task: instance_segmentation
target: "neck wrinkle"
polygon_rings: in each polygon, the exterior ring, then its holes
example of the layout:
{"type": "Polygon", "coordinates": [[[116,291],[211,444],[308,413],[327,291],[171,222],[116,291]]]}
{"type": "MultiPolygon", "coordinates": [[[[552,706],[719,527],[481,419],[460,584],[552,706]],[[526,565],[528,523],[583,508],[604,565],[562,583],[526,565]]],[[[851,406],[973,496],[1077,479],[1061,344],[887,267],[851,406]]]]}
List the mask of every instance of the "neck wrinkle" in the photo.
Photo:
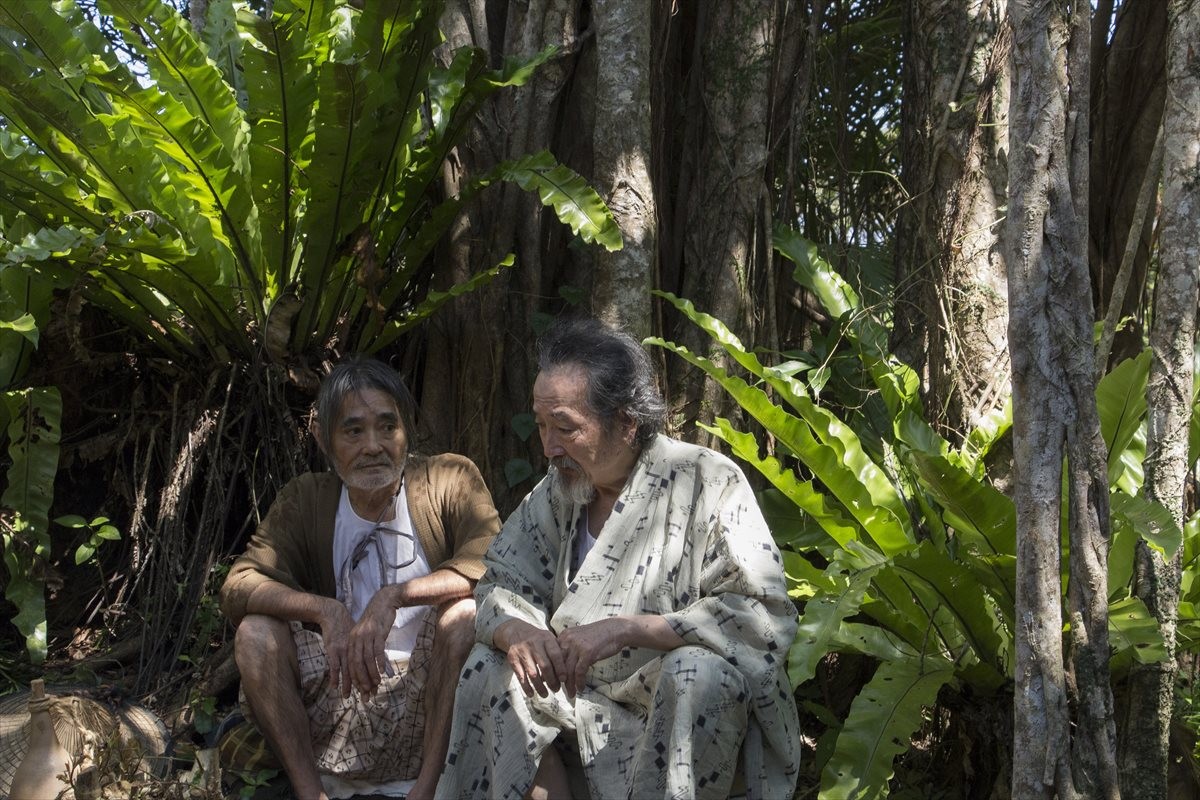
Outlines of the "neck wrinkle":
{"type": "Polygon", "coordinates": [[[347,487],[348,496],[351,507],[358,516],[365,520],[373,520],[377,524],[389,521],[395,518],[395,501],[402,486],[402,479],[393,486],[385,487],[380,489],[367,491],[367,497],[356,497],[357,490],[351,487],[347,487]]]}

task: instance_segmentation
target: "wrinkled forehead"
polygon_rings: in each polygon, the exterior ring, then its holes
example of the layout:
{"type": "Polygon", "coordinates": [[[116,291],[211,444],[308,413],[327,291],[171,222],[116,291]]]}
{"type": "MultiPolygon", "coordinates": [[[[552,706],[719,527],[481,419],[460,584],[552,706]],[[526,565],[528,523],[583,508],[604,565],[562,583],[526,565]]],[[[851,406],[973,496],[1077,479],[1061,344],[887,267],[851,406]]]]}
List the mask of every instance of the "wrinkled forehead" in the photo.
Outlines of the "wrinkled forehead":
{"type": "Polygon", "coordinates": [[[365,388],[350,391],[343,395],[337,412],[335,424],[341,426],[364,423],[379,420],[403,424],[397,401],[389,394],[379,389],[365,388]]]}
{"type": "Polygon", "coordinates": [[[535,380],[533,390],[533,409],[536,416],[562,416],[592,418],[598,417],[588,401],[588,383],[586,371],[578,365],[569,364],[554,367],[541,371],[535,380]]]}

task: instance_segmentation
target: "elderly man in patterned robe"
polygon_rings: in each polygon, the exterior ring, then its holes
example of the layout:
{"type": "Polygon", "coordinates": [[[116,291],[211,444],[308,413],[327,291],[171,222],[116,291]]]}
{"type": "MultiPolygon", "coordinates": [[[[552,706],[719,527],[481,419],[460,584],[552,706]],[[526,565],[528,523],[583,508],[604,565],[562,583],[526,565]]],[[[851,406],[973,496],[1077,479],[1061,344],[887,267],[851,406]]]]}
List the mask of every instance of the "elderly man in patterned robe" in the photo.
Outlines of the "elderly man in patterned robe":
{"type": "Polygon", "coordinates": [[[796,611],[786,592],[781,560],[745,477],[733,462],[713,451],[661,435],[665,412],[647,356],[635,340],[592,319],[557,323],[541,340],[533,409],[550,471],[508,520],[485,558],[486,572],[476,589],[478,643],[467,658],[459,683],[449,751],[437,798],[562,798],[578,795],[566,764],[580,763],[591,798],[725,798],[736,792],[750,798],[791,798],[799,763],[798,721],[784,660],[795,631],[796,611]]]}

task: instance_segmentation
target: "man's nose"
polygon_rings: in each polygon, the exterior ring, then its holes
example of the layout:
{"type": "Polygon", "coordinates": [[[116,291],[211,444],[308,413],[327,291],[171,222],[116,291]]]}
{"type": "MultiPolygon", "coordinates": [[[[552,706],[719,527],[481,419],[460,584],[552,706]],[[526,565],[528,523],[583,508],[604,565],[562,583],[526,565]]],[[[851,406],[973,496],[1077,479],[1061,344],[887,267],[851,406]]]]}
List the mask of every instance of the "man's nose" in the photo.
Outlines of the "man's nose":
{"type": "Polygon", "coordinates": [[[544,456],[548,458],[556,457],[564,454],[565,452],[558,441],[556,436],[551,432],[547,432],[540,435],[544,456]]]}
{"type": "Polygon", "coordinates": [[[364,441],[364,448],[367,452],[374,453],[382,450],[382,438],[376,431],[368,431],[364,441]]]}

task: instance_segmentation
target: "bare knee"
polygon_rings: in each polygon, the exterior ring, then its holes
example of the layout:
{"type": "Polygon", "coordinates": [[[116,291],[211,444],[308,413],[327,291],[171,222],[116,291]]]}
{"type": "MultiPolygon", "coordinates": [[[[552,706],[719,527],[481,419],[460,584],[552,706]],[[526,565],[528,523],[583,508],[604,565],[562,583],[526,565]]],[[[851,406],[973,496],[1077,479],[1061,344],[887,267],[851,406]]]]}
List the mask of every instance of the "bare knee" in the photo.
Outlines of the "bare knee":
{"type": "Polygon", "coordinates": [[[295,669],[296,651],[289,624],[277,618],[259,614],[249,614],[240,621],[235,634],[234,645],[235,661],[244,680],[252,680],[259,676],[269,676],[277,679],[281,669],[288,668],[295,669]]]}
{"type": "Polygon", "coordinates": [[[440,658],[448,659],[450,663],[462,665],[475,642],[475,619],[476,605],[473,599],[465,598],[439,606],[434,641],[434,647],[440,658]]]}

